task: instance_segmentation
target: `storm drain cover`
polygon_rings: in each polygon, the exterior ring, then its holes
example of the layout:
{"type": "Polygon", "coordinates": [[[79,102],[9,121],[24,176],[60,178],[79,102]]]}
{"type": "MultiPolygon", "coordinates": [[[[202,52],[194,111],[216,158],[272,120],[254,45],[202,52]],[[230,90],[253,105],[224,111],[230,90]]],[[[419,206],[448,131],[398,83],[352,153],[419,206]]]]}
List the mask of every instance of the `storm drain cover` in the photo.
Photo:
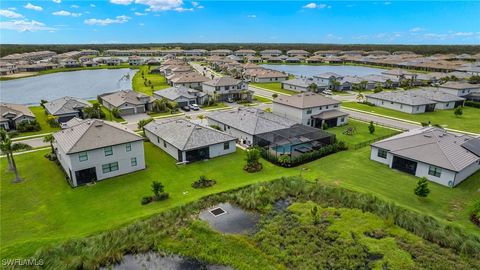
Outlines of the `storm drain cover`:
{"type": "Polygon", "coordinates": [[[225,210],[219,207],[217,208],[215,208],[209,211],[213,216],[217,217],[227,213],[225,210]]]}

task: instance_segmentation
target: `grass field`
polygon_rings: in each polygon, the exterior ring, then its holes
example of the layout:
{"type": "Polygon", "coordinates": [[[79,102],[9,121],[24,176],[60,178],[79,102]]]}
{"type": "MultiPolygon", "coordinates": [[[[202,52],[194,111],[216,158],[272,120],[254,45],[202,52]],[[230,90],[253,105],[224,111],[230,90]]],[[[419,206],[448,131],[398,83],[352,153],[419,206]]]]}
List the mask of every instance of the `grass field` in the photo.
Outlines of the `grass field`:
{"type": "Polygon", "coordinates": [[[376,106],[371,106],[355,102],[343,102],[342,105],[347,108],[351,108],[373,113],[419,122],[431,122],[431,124],[438,124],[448,128],[468,131],[478,133],[480,133],[480,109],[471,107],[463,107],[463,115],[459,117],[455,117],[453,110],[437,110],[437,111],[419,114],[410,114],[376,106]]]}
{"type": "Polygon", "coordinates": [[[279,92],[290,95],[298,94],[298,92],[293,91],[284,89],[281,87],[281,83],[279,82],[273,82],[271,83],[250,83],[250,85],[258,87],[264,89],[272,91],[274,93],[273,91],[279,92]]]}
{"type": "Polygon", "coordinates": [[[368,128],[369,124],[364,122],[358,121],[353,119],[349,119],[347,125],[331,128],[330,128],[325,131],[335,134],[337,139],[346,142],[350,146],[360,143],[369,141],[378,138],[394,134],[398,132],[391,129],[387,128],[377,125],[375,125],[375,130],[374,134],[370,134],[368,128]],[[349,128],[353,128],[357,131],[352,135],[347,135],[343,133],[349,128]]]}
{"type": "Polygon", "coordinates": [[[272,100],[261,96],[255,95],[254,95],[253,99],[257,101],[257,102],[264,103],[271,103],[272,101],[272,100]]]}
{"type": "Polygon", "coordinates": [[[142,66],[139,70],[134,76],[132,80],[132,86],[133,90],[152,96],[153,96],[153,92],[159,90],[164,89],[170,87],[166,82],[165,77],[159,74],[149,74],[149,66],[142,66]],[[150,81],[151,84],[144,85],[145,80],[150,81]],[[145,79],[141,77],[143,72],[145,79]],[[153,90],[152,88],[153,85],[153,90]]]}
{"type": "Polygon", "coordinates": [[[341,186],[357,191],[371,193],[383,199],[393,201],[402,206],[433,216],[446,223],[451,222],[470,232],[480,233],[478,229],[468,220],[473,201],[479,196],[480,182],[480,172],[453,189],[430,183],[431,194],[426,200],[418,200],[413,193],[418,178],[389,169],[386,165],[369,160],[369,147],[341,152],[292,169],[279,168],[263,160],[264,169],[258,173],[250,174],[243,171],[244,153],[240,150],[233,154],[203,162],[177,166],[172,158],[150,143],[145,143],[145,150],[147,169],[142,171],[102,181],[93,186],[85,186],[73,189],[68,185],[63,172],[56,164],[42,157],[49,151],[45,150],[16,156],[17,165],[24,181],[17,184],[12,183],[13,173],[5,171],[6,160],[1,158],[1,184],[0,188],[2,212],[1,227],[2,256],[11,257],[29,256],[40,246],[72,238],[77,238],[118,226],[197,199],[206,195],[236,188],[260,181],[268,181],[282,176],[301,175],[311,180],[318,179],[323,183],[341,186]],[[150,185],[153,180],[162,181],[171,197],[167,201],[141,206],[139,201],[142,197],[151,193],[150,185]],[[201,175],[216,179],[217,183],[213,188],[199,190],[191,188],[191,183],[201,175]]]}

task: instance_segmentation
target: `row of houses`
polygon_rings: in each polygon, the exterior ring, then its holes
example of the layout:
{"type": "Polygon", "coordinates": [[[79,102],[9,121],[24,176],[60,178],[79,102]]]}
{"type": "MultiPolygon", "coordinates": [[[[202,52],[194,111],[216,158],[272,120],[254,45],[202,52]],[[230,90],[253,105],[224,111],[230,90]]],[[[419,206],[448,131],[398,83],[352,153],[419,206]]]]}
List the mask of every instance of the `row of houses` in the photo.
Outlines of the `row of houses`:
{"type": "Polygon", "coordinates": [[[436,110],[442,110],[453,109],[459,106],[463,106],[466,99],[472,99],[480,93],[480,85],[476,85],[462,82],[448,82],[448,83],[435,87],[431,87],[405,91],[382,92],[373,94],[369,94],[365,96],[367,102],[373,105],[395,110],[407,113],[414,114],[429,112],[436,110]]]}

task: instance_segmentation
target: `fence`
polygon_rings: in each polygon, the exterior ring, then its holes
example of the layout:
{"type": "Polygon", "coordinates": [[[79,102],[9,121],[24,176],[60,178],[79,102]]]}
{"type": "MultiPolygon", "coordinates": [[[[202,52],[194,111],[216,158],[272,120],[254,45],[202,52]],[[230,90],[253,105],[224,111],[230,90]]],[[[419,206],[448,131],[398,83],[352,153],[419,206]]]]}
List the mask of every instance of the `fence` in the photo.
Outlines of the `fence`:
{"type": "Polygon", "coordinates": [[[402,132],[394,132],[394,133],[383,136],[373,139],[359,143],[352,145],[351,147],[356,150],[364,147],[369,145],[373,143],[390,137],[398,134],[402,132]]]}

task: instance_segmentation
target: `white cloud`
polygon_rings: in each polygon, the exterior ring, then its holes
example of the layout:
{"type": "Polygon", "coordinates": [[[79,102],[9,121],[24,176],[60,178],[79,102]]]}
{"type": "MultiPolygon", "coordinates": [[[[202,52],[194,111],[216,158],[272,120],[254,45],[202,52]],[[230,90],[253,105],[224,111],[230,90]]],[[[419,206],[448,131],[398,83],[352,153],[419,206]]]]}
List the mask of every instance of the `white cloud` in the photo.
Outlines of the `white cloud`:
{"type": "Polygon", "coordinates": [[[53,12],[52,15],[59,16],[68,16],[77,17],[81,16],[81,13],[73,13],[68,11],[62,10],[61,11],[53,12]]]}
{"type": "MultiPolygon", "coordinates": [[[[187,11],[188,9],[183,8],[183,0],[135,0],[136,5],[137,4],[141,4],[149,6],[148,7],[147,11],[166,11],[170,10],[183,11],[187,11]]],[[[117,1],[119,0],[114,0],[117,1]]]]}
{"type": "Polygon", "coordinates": [[[75,5],[71,5],[71,8],[80,8],[80,6],[78,5],[73,4],[75,5]]]}
{"type": "Polygon", "coordinates": [[[146,13],[136,12],[133,13],[137,16],[143,16],[148,15],[146,13]]]}
{"type": "Polygon", "coordinates": [[[413,28],[408,31],[416,33],[414,32],[420,32],[425,31],[425,29],[420,27],[415,27],[413,28]]]}
{"type": "Polygon", "coordinates": [[[134,1],[132,0],[110,0],[110,3],[114,4],[123,5],[128,5],[132,3],[134,1]]]}
{"type": "Polygon", "coordinates": [[[10,8],[7,9],[10,10],[14,10],[12,11],[18,10],[14,7],[10,7],[10,8]]]}
{"type": "Polygon", "coordinates": [[[53,2],[58,4],[61,3],[61,0],[52,0],[53,2]]]}
{"type": "Polygon", "coordinates": [[[13,30],[15,30],[20,32],[31,31],[29,32],[38,31],[53,31],[57,29],[47,26],[43,23],[32,20],[31,21],[27,20],[16,20],[14,21],[0,21],[0,29],[13,30]]]}
{"type": "Polygon", "coordinates": [[[24,8],[38,11],[42,11],[44,9],[40,6],[36,6],[30,3],[29,3],[25,5],[24,8]]]}
{"type": "Polygon", "coordinates": [[[311,2],[313,3],[306,4],[308,5],[303,6],[303,8],[308,9],[320,9],[331,8],[331,6],[326,4],[318,4],[311,2]]]}
{"type": "Polygon", "coordinates": [[[384,1],[384,5],[390,5],[392,3],[390,1],[386,1],[385,3],[384,1]]]}
{"type": "Polygon", "coordinates": [[[248,18],[254,18],[258,17],[254,14],[250,14],[252,15],[247,15],[248,18]]]}
{"type": "Polygon", "coordinates": [[[194,1],[191,2],[191,3],[193,7],[195,7],[199,6],[199,3],[194,1]]]}
{"type": "Polygon", "coordinates": [[[10,18],[23,18],[23,15],[19,14],[19,13],[9,10],[1,9],[0,12],[0,16],[10,18]]]}
{"type": "Polygon", "coordinates": [[[90,4],[89,6],[93,8],[97,7],[96,6],[95,4],[90,4]]]}
{"type": "Polygon", "coordinates": [[[452,36],[461,36],[465,37],[469,36],[473,36],[475,34],[472,32],[457,32],[452,34],[454,35],[452,36]]]}
{"type": "Polygon", "coordinates": [[[115,19],[108,18],[106,19],[88,19],[84,21],[85,24],[92,25],[98,25],[105,26],[111,24],[119,24],[129,22],[127,21],[131,18],[130,17],[123,15],[115,17],[115,19]]]}
{"type": "Polygon", "coordinates": [[[193,8],[187,8],[180,7],[173,9],[178,12],[184,12],[193,11],[193,8]]]}

